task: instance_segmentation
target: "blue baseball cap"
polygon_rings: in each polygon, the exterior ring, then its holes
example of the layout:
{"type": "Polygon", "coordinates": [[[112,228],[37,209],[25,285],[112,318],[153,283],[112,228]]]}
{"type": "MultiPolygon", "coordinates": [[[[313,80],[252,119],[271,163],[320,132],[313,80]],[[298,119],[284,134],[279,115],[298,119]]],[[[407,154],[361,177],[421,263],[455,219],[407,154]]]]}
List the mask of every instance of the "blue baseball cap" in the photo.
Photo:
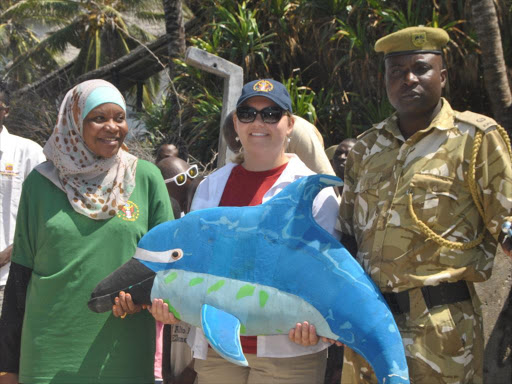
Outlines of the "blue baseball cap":
{"type": "Polygon", "coordinates": [[[244,85],[242,89],[242,93],[237,102],[236,106],[237,108],[248,99],[255,96],[260,96],[265,97],[275,102],[278,106],[287,111],[292,112],[291,98],[285,86],[281,83],[272,79],[261,79],[252,81],[244,85]]]}

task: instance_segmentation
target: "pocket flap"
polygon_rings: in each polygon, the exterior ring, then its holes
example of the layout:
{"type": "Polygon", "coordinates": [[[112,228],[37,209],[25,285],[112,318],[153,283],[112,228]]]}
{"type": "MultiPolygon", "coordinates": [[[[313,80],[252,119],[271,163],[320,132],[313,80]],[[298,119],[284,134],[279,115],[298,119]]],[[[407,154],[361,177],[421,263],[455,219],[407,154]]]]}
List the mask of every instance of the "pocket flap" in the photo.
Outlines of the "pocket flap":
{"type": "Polygon", "coordinates": [[[460,188],[454,188],[454,185],[460,184],[459,181],[452,178],[429,174],[415,174],[412,179],[410,185],[413,188],[417,188],[436,195],[444,195],[453,199],[457,200],[457,195],[451,191],[460,190],[460,188]]]}

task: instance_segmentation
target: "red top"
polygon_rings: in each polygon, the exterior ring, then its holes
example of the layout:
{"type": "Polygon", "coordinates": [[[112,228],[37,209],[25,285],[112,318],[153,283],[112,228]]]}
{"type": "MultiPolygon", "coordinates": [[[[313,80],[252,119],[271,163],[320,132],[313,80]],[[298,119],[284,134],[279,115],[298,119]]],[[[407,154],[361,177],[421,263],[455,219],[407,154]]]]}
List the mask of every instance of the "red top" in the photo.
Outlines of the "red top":
{"type": "MultiPolygon", "coordinates": [[[[220,201],[219,206],[253,206],[261,204],[264,195],[275,183],[286,167],[288,162],[278,167],[267,171],[258,172],[248,171],[240,165],[234,167],[225,186],[223,194],[220,201]]],[[[241,344],[244,353],[257,354],[257,336],[241,336],[241,344]]]]}

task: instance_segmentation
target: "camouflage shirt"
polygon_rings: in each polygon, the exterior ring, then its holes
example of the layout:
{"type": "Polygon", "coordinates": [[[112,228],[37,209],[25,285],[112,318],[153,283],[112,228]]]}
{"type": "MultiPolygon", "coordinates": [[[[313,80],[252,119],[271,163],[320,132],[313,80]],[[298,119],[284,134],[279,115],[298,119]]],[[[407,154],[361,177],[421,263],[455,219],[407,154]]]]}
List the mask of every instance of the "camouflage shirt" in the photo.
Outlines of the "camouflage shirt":
{"type": "Polygon", "coordinates": [[[339,224],[343,232],[356,238],[358,246],[357,259],[383,292],[397,292],[424,285],[435,285],[443,281],[484,281],[490,276],[501,226],[512,207],[512,169],[506,144],[492,119],[469,112],[460,113],[453,110],[444,98],[442,108],[429,127],[416,133],[405,141],[397,125],[397,116],[393,115],[361,135],[348,157],[345,174],[345,182],[340,210],[339,224]],[[419,230],[408,210],[408,193],[412,193],[414,213],[431,229],[449,241],[467,242],[475,239],[482,231],[487,231],[483,242],[475,248],[462,251],[438,245],[419,230]],[[472,152],[475,134],[479,129],[484,133],[476,164],[476,181],[485,216],[482,220],[471,195],[466,177],[472,152]]]}

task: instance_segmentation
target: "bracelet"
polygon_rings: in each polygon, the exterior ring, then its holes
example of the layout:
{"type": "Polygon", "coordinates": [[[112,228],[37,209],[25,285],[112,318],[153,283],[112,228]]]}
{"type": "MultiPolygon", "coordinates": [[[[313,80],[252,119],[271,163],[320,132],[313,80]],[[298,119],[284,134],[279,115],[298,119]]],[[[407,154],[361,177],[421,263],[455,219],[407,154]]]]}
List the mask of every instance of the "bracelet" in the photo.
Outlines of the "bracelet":
{"type": "Polygon", "coordinates": [[[8,372],[0,372],[0,377],[8,374],[8,372]]]}

